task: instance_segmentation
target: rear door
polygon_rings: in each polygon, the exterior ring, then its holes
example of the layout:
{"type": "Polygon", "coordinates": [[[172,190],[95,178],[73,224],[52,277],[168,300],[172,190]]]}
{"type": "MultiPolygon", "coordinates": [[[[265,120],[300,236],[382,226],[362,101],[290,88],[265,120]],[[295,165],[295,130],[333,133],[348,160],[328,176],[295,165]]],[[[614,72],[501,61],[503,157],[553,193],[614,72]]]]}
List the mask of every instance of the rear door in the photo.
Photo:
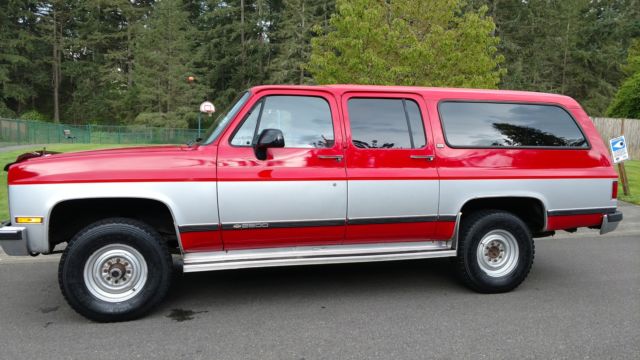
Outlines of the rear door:
{"type": "Polygon", "coordinates": [[[422,99],[418,94],[404,93],[345,93],[342,103],[347,137],[346,153],[348,184],[348,198],[346,243],[361,243],[391,241],[398,242],[427,240],[433,236],[438,218],[439,183],[432,141],[428,141],[428,133],[425,129],[426,109],[422,99]]]}
{"type": "Polygon", "coordinates": [[[310,245],[340,244],[344,239],[345,230],[347,189],[342,130],[336,101],[332,94],[321,91],[293,90],[271,90],[262,92],[248,104],[250,110],[242,116],[242,121],[224,134],[219,144],[218,155],[218,189],[219,209],[224,247],[231,249],[310,245]],[[285,148],[268,149],[267,160],[257,160],[252,145],[263,129],[280,129],[284,134],[285,148]]]}

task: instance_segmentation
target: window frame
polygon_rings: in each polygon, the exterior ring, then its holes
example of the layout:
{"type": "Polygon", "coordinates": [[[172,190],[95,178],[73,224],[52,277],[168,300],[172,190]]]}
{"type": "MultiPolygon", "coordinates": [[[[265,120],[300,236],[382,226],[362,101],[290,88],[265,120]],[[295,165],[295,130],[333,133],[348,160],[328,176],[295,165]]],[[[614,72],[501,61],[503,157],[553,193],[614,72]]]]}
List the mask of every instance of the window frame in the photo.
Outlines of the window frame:
{"type": "Polygon", "coordinates": [[[348,124],[345,123],[345,129],[348,128],[349,140],[349,146],[358,150],[382,150],[389,151],[393,150],[398,151],[410,151],[423,150],[429,148],[429,140],[427,136],[425,118],[419,102],[417,99],[418,95],[412,96],[404,93],[390,94],[373,94],[357,93],[357,94],[345,97],[345,107],[344,111],[348,120],[348,124]],[[402,106],[409,137],[409,142],[413,145],[414,141],[413,139],[414,135],[412,129],[411,123],[406,105],[406,101],[412,101],[416,106],[420,115],[420,122],[422,125],[422,133],[425,143],[422,147],[402,148],[363,148],[356,146],[353,142],[352,119],[349,110],[349,101],[353,99],[378,100],[398,100],[402,101],[402,106]]]}
{"type": "Polygon", "coordinates": [[[292,147],[286,146],[286,138],[285,141],[285,145],[284,149],[304,149],[308,150],[317,149],[333,149],[337,146],[335,120],[334,114],[332,110],[331,103],[327,98],[321,95],[294,94],[280,93],[274,94],[265,94],[260,97],[251,105],[251,109],[246,113],[244,115],[240,122],[228,137],[227,141],[228,145],[234,148],[253,148],[258,135],[258,131],[261,121],[262,113],[264,109],[264,105],[267,97],[281,96],[296,97],[304,97],[319,98],[326,102],[331,117],[330,121],[332,129],[334,143],[333,147],[325,148],[303,147],[292,147]],[[254,134],[251,145],[236,145],[232,143],[235,136],[240,130],[253,112],[252,111],[256,106],[260,106],[260,110],[254,131],[254,134]]]}
{"type": "Polygon", "coordinates": [[[437,104],[438,117],[444,140],[447,146],[454,149],[504,149],[515,150],[519,149],[550,150],[591,150],[592,148],[591,144],[582,127],[569,110],[561,104],[557,103],[537,102],[515,101],[503,100],[505,101],[487,100],[448,99],[440,99],[437,104]],[[564,111],[574,123],[586,142],[587,147],[563,146],[480,146],[452,145],[448,139],[440,107],[444,103],[473,103],[496,104],[521,105],[531,105],[555,107],[564,111]]]}

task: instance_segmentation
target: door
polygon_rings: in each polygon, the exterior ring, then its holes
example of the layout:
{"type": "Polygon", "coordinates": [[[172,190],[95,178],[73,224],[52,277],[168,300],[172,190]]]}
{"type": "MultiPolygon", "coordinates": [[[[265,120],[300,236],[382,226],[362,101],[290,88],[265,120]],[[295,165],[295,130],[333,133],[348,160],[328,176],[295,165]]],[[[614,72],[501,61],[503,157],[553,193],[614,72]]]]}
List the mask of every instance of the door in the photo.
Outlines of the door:
{"type": "Polygon", "coordinates": [[[347,189],[342,130],[339,120],[337,104],[332,95],[321,91],[264,91],[254,96],[249,106],[250,110],[220,139],[218,153],[218,193],[220,221],[222,225],[222,237],[225,249],[239,249],[286,246],[339,244],[343,242],[345,233],[347,189]],[[264,129],[276,129],[281,131],[284,137],[284,147],[268,149],[266,160],[258,160],[252,146],[264,129]]]}
{"type": "Polygon", "coordinates": [[[348,222],[345,243],[362,243],[392,241],[396,242],[429,240],[434,235],[438,218],[439,183],[432,141],[428,141],[425,125],[426,111],[422,98],[414,94],[378,93],[347,93],[341,101],[345,119],[347,134],[346,156],[348,183],[348,222]]]}

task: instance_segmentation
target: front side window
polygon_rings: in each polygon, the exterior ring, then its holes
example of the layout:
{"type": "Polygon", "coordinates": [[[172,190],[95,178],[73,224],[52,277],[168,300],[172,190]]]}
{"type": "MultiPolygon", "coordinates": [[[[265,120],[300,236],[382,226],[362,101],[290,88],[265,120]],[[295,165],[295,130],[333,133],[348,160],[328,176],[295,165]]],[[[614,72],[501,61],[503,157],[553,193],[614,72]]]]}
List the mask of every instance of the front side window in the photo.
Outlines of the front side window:
{"type": "Polygon", "coordinates": [[[257,140],[257,136],[265,129],[279,129],[283,132],[286,148],[331,148],[334,144],[334,133],[330,107],[328,102],[321,97],[301,96],[290,96],[276,95],[265,97],[255,104],[243,123],[233,136],[231,144],[235,146],[251,146],[257,140]]]}
{"type": "Polygon", "coordinates": [[[456,147],[481,148],[504,147],[546,147],[569,148],[588,148],[588,143],[575,121],[568,112],[558,106],[550,105],[506,103],[493,103],[449,101],[439,104],[439,111],[446,139],[449,145],[456,147]]]}
{"type": "Polygon", "coordinates": [[[424,147],[426,143],[424,128],[421,114],[416,102],[408,99],[355,98],[348,100],[349,119],[353,145],[358,148],[379,149],[415,149],[424,147]]]}

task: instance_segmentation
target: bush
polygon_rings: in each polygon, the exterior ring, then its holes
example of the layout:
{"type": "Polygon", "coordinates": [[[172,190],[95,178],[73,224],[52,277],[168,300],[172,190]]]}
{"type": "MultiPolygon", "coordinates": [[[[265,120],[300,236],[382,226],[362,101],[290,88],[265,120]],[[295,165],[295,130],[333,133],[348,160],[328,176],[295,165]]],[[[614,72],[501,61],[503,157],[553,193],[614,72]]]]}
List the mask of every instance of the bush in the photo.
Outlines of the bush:
{"type": "Polygon", "coordinates": [[[36,110],[30,110],[20,115],[20,119],[29,120],[45,121],[49,121],[49,120],[46,115],[45,115],[41,113],[36,110]]]}
{"type": "Polygon", "coordinates": [[[13,118],[17,115],[9,108],[8,108],[4,102],[0,100],[0,117],[9,118],[13,118]]]}
{"type": "Polygon", "coordinates": [[[639,71],[627,79],[622,85],[613,100],[607,111],[607,116],[613,117],[624,118],[640,119],[640,71],[639,71]]]}

